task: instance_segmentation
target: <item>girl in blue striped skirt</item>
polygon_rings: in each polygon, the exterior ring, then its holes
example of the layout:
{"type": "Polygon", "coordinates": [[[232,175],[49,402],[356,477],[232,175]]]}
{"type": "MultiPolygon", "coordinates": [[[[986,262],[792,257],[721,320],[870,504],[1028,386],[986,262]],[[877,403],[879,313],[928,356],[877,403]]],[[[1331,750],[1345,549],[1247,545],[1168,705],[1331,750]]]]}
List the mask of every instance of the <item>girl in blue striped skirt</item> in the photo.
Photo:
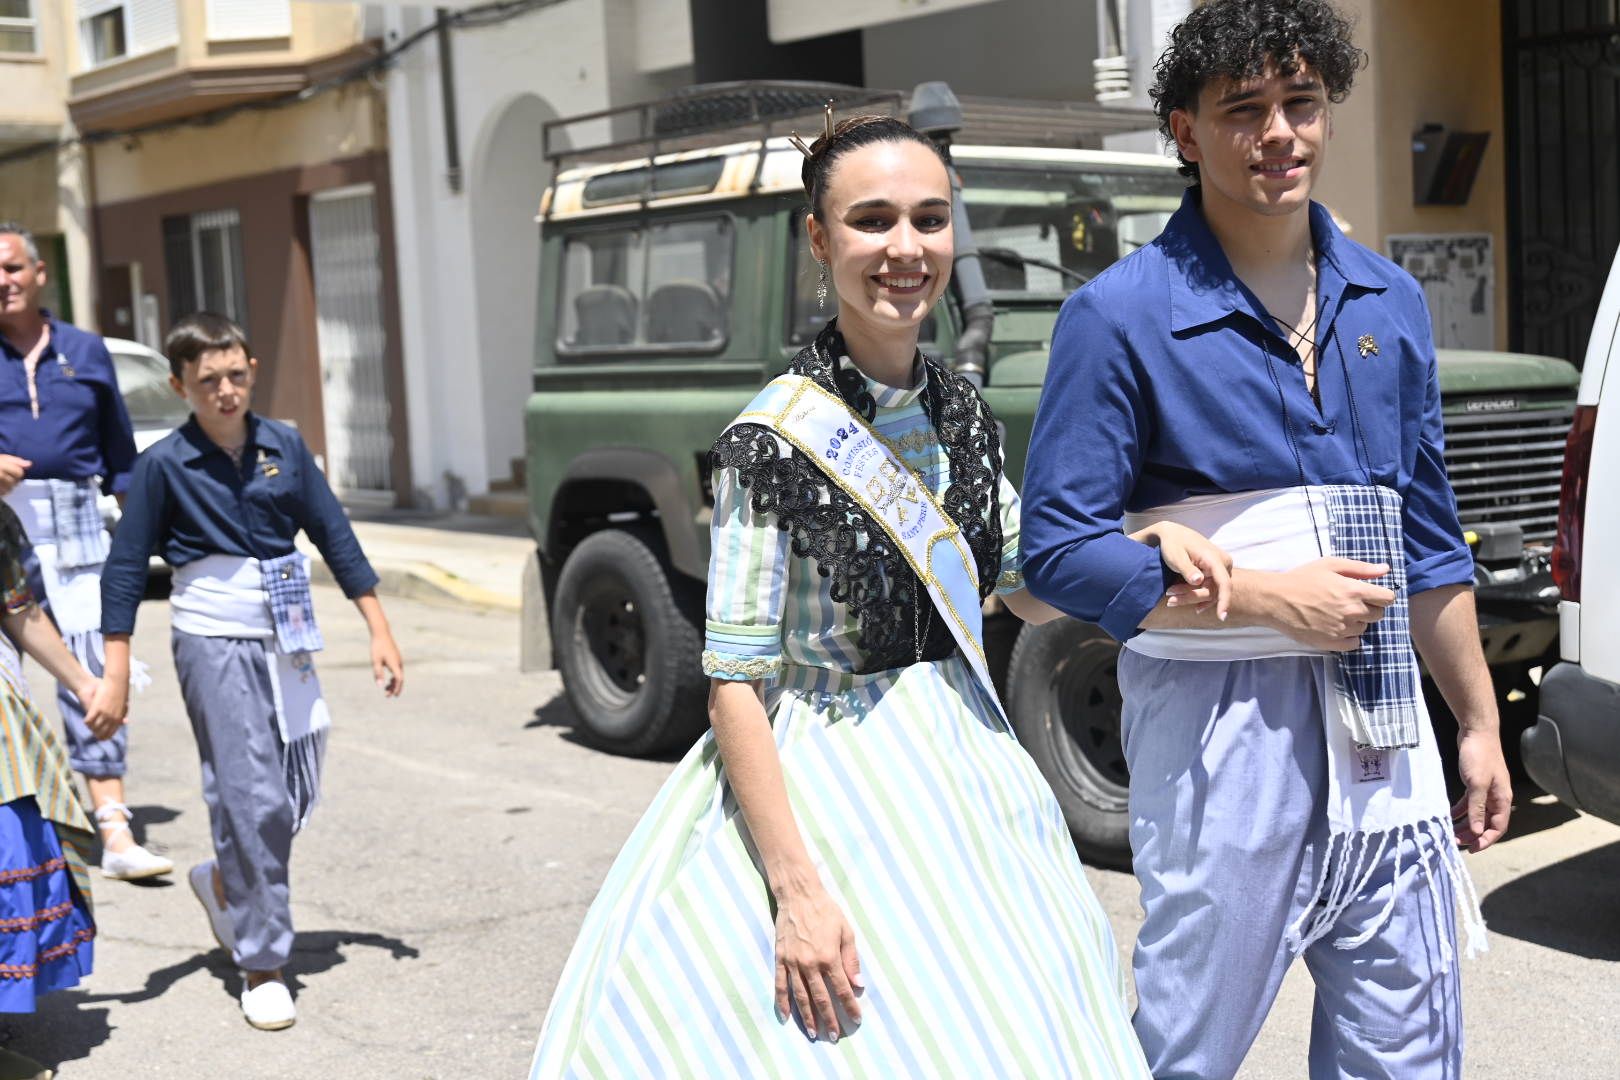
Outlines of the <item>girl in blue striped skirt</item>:
{"type": "MultiPolygon", "coordinates": [[[[921,507],[922,485],[956,524],[978,574],[972,609],[994,592],[1015,614],[1039,622],[1058,614],[1022,589],[1017,495],[1003,477],[995,421],[970,383],[917,354],[918,328],[944,290],[953,261],[951,184],[941,155],[927,139],[895,119],[856,116],[804,148],[811,248],[838,294],[840,314],[788,370],[842,402],[904,465],[874,476],[866,495],[848,492],[784,434],[745,415],[716,442],[706,652],[712,726],[671,775],[608,874],[555,990],[531,1077],[1146,1077],[1126,1008],[1124,978],[1107,920],[1085,880],[1055,797],[1016,739],[947,620],[965,605],[936,602],[903,551],[904,522],[891,534],[873,514],[900,501],[921,507]]],[[[1163,538],[1166,559],[1208,555],[1190,535],[1163,538]]]]}

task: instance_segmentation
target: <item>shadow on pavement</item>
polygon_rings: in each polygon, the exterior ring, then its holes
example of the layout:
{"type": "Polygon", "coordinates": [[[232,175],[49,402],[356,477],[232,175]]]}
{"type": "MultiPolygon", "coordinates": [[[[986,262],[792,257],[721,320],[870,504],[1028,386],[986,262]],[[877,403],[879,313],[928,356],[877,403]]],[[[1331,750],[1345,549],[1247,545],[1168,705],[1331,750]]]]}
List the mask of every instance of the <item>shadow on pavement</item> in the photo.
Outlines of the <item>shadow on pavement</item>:
{"type": "Polygon", "coordinates": [[[1585,958],[1612,961],[1620,960],[1620,924],[1614,919],[1614,883],[1620,879],[1620,841],[1584,853],[1513,880],[1490,893],[1481,904],[1489,928],[1495,932],[1585,958]]]}
{"type": "Polygon", "coordinates": [[[292,956],[284,969],[290,988],[296,992],[303,987],[302,977],[318,975],[337,967],[348,959],[341,950],[349,946],[363,946],[386,950],[394,961],[420,958],[420,950],[396,938],[372,932],[331,930],[300,933],[296,935],[292,956]]]}
{"type": "Polygon", "coordinates": [[[39,999],[37,1011],[33,1016],[8,1017],[4,1026],[9,1037],[2,1040],[7,1049],[53,1067],[65,1062],[82,1059],[110,1039],[113,1029],[109,1021],[109,1008],[83,1008],[92,998],[77,989],[49,994],[39,999]]]}
{"type": "MultiPolygon", "coordinates": [[[[304,987],[300,976],[319,975],[347,962],[342,950],[345,946],[358,945],[388,950],[393,960],[416,959],[420,954],[418,949],[396,938],[371,932],[330,930],[299,933],[295,936],[293,952],[284,970],[290,987],[296,992],[304,987]]],[[[240,972],[224,950],[216,948],[204,953],[199,953],[179,963],[149,973],[141,989],[119,994],[77,994],[77,1001],[84,1003],[111,1003],[128,1005],[151,1001],[161,996],[182,979],[197,972],[206,971],[216,979],[233,1002],[240,993],[242,980],[240,972]]]]}
{"type": "Polygon", "coordinates": [[[1555,828],[1579,817],[1579,812],[1562,803],[1551,800],[1536,802],[1518,798],[1517,785],[1515,780],[1515,801],[1505,839],[1510,841],[1555,828]]]}
{"type": "MultiPolygon", "coordinates": [[[[535,708],[532,718],[524,724],[524,731],[548,727],[562,728],[561,739],[574,745],[602,753],[614,754],[616,752],[599,745],[583,732],[577,715],[568,702],[565,694],[559,693],[555,697],[535,708]]],[[[674,763],[680,761],[690,748],[690,743],[682,743],[656,753],[635,755],[638,759],[657,762],[674,763]]]]}

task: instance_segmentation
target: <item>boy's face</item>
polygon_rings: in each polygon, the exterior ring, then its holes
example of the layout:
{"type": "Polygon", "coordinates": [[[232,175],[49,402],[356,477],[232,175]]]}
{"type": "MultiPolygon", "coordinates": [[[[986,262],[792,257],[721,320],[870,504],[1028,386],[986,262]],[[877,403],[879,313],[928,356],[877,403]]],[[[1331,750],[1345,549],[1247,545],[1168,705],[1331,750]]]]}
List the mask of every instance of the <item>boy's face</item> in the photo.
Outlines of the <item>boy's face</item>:
{"type": "Polygon", "coordinates": [[[229,424],[244,419],[250,404],[258,360],[248,357],[240,347],[206,351],[196,361],[183,365],[183,379],[171,378],[171,385],[188,403],[203,424],[229,424]]]}
{"type": "Polygon", "coordinates": [[[1261,215],[1272,216],[1295,212],[1307,207],[1314,181],[1322,165],[1331,128],[1328,97],[1319,77],[1305,64],[1292,75],[1283,75],[1274,66],[1252,79],[1214,81],[1201,88],[1196,110],[1177,110],[1171,114],[1171,126],[1183,158],[1197,164],[1206,199],[1211,193],[1261,215]]]}

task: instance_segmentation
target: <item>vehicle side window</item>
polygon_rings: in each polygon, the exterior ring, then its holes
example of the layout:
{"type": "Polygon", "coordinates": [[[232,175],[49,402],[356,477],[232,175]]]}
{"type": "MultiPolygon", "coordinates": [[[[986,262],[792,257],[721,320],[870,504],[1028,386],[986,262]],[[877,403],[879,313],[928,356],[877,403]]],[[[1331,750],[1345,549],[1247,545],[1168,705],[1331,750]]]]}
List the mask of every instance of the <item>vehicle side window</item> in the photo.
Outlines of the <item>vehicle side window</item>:
{"type": "Polygon", "coordinates": [[[563,247],[559,346],[565,350],[586,351],[610,350],[639,351],[660,347],[719,348],[727,339],[735,231],[728,216],[667,222],[648,227],[593,230],[568,238],[563,247]]]}
{"type": "MultiPolygon", "coordinates": [[[[838,314],[838,300],[830,282],[824,308],[817,303],[819,269],[811,253],[808,239],[804,234],[803,216],[795,212],[790,218],[791,291],[788,308],[788,344],[799,348],[812,341],[826,323],[838,314]]],[[[931,312],[920,327],[919,340],[925,344],[936,340],[936,315],[931,312]]]]}

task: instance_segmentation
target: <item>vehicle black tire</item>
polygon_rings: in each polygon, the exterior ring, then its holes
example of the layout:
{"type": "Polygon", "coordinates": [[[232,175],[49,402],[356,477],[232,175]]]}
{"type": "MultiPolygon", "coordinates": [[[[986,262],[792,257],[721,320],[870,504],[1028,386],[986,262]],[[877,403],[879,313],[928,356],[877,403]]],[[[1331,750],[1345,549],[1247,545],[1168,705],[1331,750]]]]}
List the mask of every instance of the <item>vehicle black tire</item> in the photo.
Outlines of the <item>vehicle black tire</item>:
{"type": "Polygon", "coordinates": [[[668,565],[646,538],[623,530],[611,529],[591,534],[573,550],[562,567],[552,608],[552,629],[566,695],[588,740],[603,749],[625,755],[649,755],[694,741],[707,725],[706,701],[707,681],[701,670],[701,606],[683,594],[691,588],[684,580],[673,580],[668,565]]]}
{"type": "Polygon", "coordinates": [[[1026,625],[1017,639],[1008,668],[1008,712],[1016,734],[1057,795],[1078,851],[1089,864],[1122,868],[1129,867],[1128,773],[1120,740],[1121,696],[1117,679],[1118,643],[1097,627],[1067,618],[1040,625],[1026,625]]]}

